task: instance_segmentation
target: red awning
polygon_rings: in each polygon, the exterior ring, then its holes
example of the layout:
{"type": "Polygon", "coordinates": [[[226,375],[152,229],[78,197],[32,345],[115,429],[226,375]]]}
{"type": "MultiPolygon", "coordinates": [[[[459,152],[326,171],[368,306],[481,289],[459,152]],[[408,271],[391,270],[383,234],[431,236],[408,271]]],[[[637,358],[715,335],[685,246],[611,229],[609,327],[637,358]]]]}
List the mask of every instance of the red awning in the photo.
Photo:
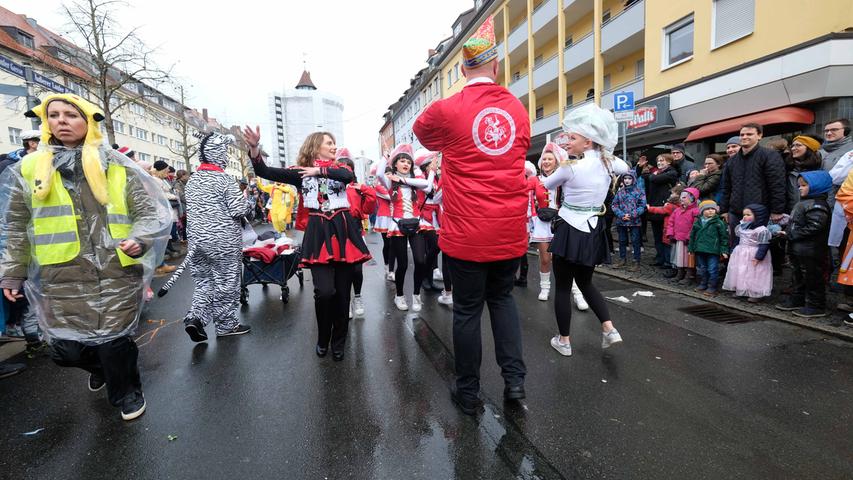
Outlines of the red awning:
{"type": "Polygon", "coordinates": [[[738,133],[742,125],[746,123],[757,123],[763,126],[788,123],[803,124],[813,124],[815,116],[811,110],[799,107],[783,107],[776,109],[762,112],[725,120],[718,122],[702,126],[692,131],[685,140],[685,142],[694,141],[706,138],[714,137],[738,133]]]}

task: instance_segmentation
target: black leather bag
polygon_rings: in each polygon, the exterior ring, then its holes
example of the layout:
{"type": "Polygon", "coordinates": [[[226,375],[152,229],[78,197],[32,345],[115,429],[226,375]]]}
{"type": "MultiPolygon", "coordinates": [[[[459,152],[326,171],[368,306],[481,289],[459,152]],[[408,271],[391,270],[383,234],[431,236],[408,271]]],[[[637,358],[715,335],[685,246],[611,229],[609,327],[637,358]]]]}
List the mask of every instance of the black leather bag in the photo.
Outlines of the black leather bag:
{"type": "Polygon", "coordinates": [[[542,208],[538,208],[536,212],[539,219],[544,222],[550,222],[554,220],[558,215],[558,209],[547,207],[542,208]]]}
{"type": "Polygon", "coordinates": [[[397,224],[400,232],[406,236],[410,236],[415,234],[419,231],[420,227],[420,218],[405,218],[398,220],[394,220],[397,224]]]}

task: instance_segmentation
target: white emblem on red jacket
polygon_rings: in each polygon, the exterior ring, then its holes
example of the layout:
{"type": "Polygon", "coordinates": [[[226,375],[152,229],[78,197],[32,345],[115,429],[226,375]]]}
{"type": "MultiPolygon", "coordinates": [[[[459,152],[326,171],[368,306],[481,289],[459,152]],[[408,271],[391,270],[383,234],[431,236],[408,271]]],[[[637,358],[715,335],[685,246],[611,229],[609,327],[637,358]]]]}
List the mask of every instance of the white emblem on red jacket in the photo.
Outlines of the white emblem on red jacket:
{"type": "Polygon", "coordinates": [[[473,140],[478,149],[487,154],[493,156],[501,155],[507,152],[512,146],[515,139],[516,131],[515,123],[512,117],[504,110],[496,107],[489,107],[482,110],[475,118],[472,127],[472,132],[473,140]]]}

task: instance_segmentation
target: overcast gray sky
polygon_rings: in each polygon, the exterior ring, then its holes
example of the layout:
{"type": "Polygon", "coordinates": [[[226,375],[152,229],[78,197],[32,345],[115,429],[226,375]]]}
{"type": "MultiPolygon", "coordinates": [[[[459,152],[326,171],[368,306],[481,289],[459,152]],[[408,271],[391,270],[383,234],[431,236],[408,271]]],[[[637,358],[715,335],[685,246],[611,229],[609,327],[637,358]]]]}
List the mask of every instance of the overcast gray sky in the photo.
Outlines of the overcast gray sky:
{"type": "MultiPolygon", "coordinates": [[[[159,47],[158,58],[163,66],[175,64],[175,70],[190,92],[187,104],[197,109],[208,108],[210,114],[226,124],[265,123],[268,116],[266,102],[269,91],[295,86],[303,69],[303,54],[307,54],[309,70],[317,87],[341,96],[345,104],[345,144],[356,154],[362,150],[373,159],[378,155],[378,131],[381,126],[381,116],[408,86],[410,78],[426,64],[427,50],[451,34],[451,24],[460,13],[473,6],[473,0],[431,0],[425,3],[406,0],[320,0],[298,1],[240,0],[236,2],[157,0],[135,0],[117,13],[125,27],[141,26],[140,35],[150,47],[159,47]]],[[[68,32],[67,20],[61,12],[61,0],[0,0],[3,7],[36,19],[42,25],[60,34],[68,32]]]]}

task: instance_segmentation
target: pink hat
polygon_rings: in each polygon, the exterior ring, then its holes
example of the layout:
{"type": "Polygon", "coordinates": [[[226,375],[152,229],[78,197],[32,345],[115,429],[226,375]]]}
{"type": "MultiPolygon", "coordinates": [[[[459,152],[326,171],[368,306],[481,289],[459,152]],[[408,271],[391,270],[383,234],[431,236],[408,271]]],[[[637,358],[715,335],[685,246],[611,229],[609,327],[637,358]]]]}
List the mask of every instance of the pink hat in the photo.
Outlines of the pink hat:
{"type": "Polygon", "coordinates": [[[563,161],[567,160],[568,156],[567,152],[557,144],[553,142],[549,142],[544,147],[541,155],[539,160],[537,164],[541,168],[542,157],[543,157],[545,153],[552,153],[555,157],[558,165],[563,161]]]}
{"type": "Polygon", "coordinates": [[[536,175],[537,173],[536,167],[533,163],[529,161],[525,161],[525,173],[526,177],[531,177],[536,175]]]}
{"type": "Polygon", "coordinates": [[[700,196],[700,194],[699,190],[693,187],[688,187],[683,190],[684,193],[688,193],[689,194],[693,197],[694,201],[698,200],[700,196]]]}
{"type": "Polygon", "coordinates": [[[415,158],[412,145],[407,143],[404,143],[397,146],[391,153],[389,158],[392,162],[397,159],[398,156],[402,154],[406,154],[409,158],[413,160],[415,158]]]}
{"type": "Polygon", "coordinates": [[[342,158],[352,159],[350,152],[346,147],[342,147],[337,149],[336,154],[336,160],[340,160],[342,158]]]}
{"type": "Polygon", "coordinates": [[[438,155],[436,152],[432,152],[425,150],[420,150],[416,153],[414,162],[416,166],[421,167],[426,163],[433,162],[438,155]]]}

